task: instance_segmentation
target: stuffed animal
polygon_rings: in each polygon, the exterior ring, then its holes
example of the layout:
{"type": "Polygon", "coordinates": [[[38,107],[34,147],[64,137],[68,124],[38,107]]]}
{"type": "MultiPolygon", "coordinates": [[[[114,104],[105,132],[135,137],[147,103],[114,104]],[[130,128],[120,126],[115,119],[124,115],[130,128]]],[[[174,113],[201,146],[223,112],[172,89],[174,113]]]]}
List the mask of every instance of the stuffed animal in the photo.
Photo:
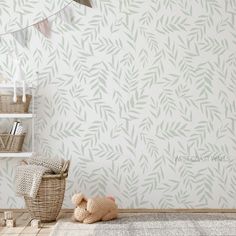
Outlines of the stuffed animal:
{"type": "Polygon", "coordinates": [[[77,193],[79,194],[75,194],[72,198],[72,202],[76,205],[76,207],[74,211],[74,217],[76,221],[83,223],[89,224],[94,223],[98,221],[106,221],[111,220],[117,218],[118,214],[117,206],[113,197],[103,197],[87,198],[81,193],[77,193]]]}

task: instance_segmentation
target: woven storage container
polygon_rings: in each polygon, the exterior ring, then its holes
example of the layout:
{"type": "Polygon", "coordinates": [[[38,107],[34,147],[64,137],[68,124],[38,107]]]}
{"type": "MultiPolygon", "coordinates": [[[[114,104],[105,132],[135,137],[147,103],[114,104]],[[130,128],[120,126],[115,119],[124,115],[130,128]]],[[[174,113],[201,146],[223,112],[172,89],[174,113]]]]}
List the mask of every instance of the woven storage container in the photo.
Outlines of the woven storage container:
{"type": "Polygon", "coordinates": [[[26,101],[25,104],[22,100],[22,96],[17,96],[17,103],[13,102],[13,96],[11,95],[0,95],[0,113],[27,113],[29,108],[30,103],[32,96],[30,95],[26,95],[26,101]]]}
{"type": "Polygon", "coordinates": [[[25,134],[19,135],[1,134],[0,135],[0,152],[21,152],[25,137],[25,134]]]}
{"type": "Polygon", "coordinates": [[[44,175],[37,194],[36,198],[24,197],[27,209],[28,210],[31,217],[31,218],[40,220],[42,222],[51,222],[55,221],[61,209],[62,203],[63,203],[66,183],[66,179],[68,175],[69,166],[69,162],[67,161],[64,166],[61,174],[55,175],[44,175]]]}

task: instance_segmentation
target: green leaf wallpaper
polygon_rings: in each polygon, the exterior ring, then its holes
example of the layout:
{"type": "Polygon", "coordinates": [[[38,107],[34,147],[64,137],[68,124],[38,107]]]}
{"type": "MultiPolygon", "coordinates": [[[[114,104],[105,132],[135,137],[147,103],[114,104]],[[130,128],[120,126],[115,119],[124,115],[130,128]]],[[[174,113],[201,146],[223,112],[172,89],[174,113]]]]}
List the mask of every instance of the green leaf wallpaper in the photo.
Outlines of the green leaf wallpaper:
{"type": "MultiPolygon", "coordinates": [[[[236,6],[234,1],[220,0],[203,1],[199,0],[179,0],[175,1],[157,0],[109,0],[103,1],[95,0],[92,9],[73,2],[73,12],[72,23],[65,22],[59,17],[52,17],[52,39],[47,39],[34,28],[30,28],[27,49],[20,46],[11,35],[2,36],[0,43],[0,72],[10,79],[15,69],[11,54],[12,49],[16,50],[22,61],[27,80],[36,80],[38,85],[37,94],[37,149],[42,156],[61,156],[72,161],[65,197],[64,207],[72,207],[70,199],[73,193],[80,190],[88,195],[114,195],[120,208],[236,208],[236,34],[236,6]]],[[[14,169],[18,160],[11,158],[2,158],[0,164],[0,208],[23,207],[23,201],[14,195],[14,169]]]]}
{"type": "Polygon", "coordinates": [[[52,15],[57,12],[64,7],[68,5],[72,0],[39,0],[41,1],[35,0],[17,0],[12,1],[6,0],[0,0],[0,35],[1,35],[7,32],[12,32],[36,23],[52,15]]]}

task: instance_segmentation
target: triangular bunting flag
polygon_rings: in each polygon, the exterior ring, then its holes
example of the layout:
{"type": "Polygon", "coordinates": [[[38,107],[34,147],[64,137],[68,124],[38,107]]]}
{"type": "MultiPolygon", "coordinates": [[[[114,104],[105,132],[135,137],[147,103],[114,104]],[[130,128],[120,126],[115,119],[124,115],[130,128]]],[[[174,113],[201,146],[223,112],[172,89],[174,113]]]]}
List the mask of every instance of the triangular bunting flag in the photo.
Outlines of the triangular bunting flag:
{"type": "Polygon", "coordinates": [[[22,45],[22,47],[27,47],[27,42],[28,38],[27,40],[28,30],[26,29],[22,30],[20,30],[12,33],[12,35],[18,43],[22,45]]]}
{"type": "Polygon", "coordinates": [[[36,29],[42,33],[45,37],[49,38],[51,34],[51,30],[50,25],[48,19],[46,19],[34,25],[36,29]]]}
{"type": "Polygon", "coordinates": [[[92,6],[90,2],[90,0],[73,0],[78,3],[89,7],[92,8],[92,6]]]}
{"type": "Polygon", "coordinates": [[[62,20],[70,24],[72,23],[73,19],[73,9],[69,4],[68,6],[59,12],[59,15],[62,20]]]}

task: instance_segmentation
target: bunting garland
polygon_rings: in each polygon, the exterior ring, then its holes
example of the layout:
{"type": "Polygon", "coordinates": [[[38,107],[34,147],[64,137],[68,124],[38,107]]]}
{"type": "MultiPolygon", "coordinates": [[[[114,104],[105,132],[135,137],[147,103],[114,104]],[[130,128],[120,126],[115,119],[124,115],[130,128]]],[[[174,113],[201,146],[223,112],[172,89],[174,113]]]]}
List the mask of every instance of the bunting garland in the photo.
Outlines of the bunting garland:
{"type": "MultiPolygon", "coordinates": [[[[92,6],[90,2],[90,0],[73,0],[63,9],[54,15],[57,15],[64,21],[70,24],[73,22],[73,9],[70,5],[71,2],[76,2],[80,4],[84,5],[91,8],[92,6]]],[[[45,37],[50,38],[51,34],[51,26],[49,21],[49,17],[35,24],[34,25],[34,26],[39,32],[45,36],[45,37]]],[[[23,47],[27,47],[28,33],[28,29],[30,26],[27,27],[27,28],[11,33],[11,34],[16,41],[23,47]]]]}
{"type": "Polygon", "coordinates": [[[51,30],[50,25],[48,19],[46,19],[34,25],[37,30],[42,33],[45,37],[49,38],[51,33],[51,30]]]}
{"type": "Polygon", "coordinates": [[[69,6],[67,7],[61,11],[59,13],[61,19],[66,22],[70,24],[72,23],[73,19],[73,10],[71,6],[69,6]]]}
{"type": "Polygon", "coordinates": [[[89,7],[92,8],[92,6],[89,0],[73,0],[78,3],[89,7]]]}
{"type": "Polygon", "coordinates": [[[22,45],[22,47],[27,47],[27,38],[28,30],[26,29],[18,31],[12,33],[12,35],[18,43],[22,45]]]}

